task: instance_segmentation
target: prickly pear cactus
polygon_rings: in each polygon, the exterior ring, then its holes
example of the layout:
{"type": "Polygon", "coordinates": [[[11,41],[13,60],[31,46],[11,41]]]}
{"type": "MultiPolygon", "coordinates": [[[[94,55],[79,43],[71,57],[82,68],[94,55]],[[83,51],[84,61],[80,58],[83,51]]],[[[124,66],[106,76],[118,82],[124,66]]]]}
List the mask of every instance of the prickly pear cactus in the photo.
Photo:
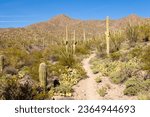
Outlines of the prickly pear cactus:
{"type": "Polygon", "coordinates": [[[2,55],[0,55],[0,73],[4,72],[3,71],[4,65],[4,56],[2,55]]]}
{"type": "Polygon", "coordinates": [[[44,92],[46,90],[47,80],[47,67],[45,63],[41,63],[39,66],[39,76],[40,86],[44,88],[44,92]]]}

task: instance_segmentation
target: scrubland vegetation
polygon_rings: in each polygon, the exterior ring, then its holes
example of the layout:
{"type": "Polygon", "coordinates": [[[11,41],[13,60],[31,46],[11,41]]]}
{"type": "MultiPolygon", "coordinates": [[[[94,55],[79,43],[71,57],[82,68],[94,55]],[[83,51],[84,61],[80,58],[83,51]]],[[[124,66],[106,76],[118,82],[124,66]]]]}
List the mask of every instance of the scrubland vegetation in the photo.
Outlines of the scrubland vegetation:
{"type": "Polygon", "coordinates": [[[53,96],[72,96],[73,91],[72,86],[78,83],[82,79],[86,78],[86,74],[82,66],[81,61],[85,55],[88,55],[92,46],[89,42],[84,43],[82,41],[76,44],[76,54],[73,54],[72,46],[73,42],[72,40],[68,41],[68,52],[66,52],[65,47],[65,41],[56,39],[50,35],[47,36],[43,31],[32,33],[32,30],[24,29],[18,29],[17,33],[12,31],[2,34],[1,33],[0,46],[0,70],[1,68],[0,77],[0,98],[3,99],[52,99],[53,96]],[[39,67],[42,63],[46,65],[44,66],[39,67]],[[34,40],[30,37],[35,37],[34,40]]]}
{"type": "MultiPolygon", "coordinates": [[[[125,84],[126,87],[124,91],[124,95],[133,96],[138,96],[138,99],[150,99],[150,70],[150,41],[150,25],[142,24],[140,25],[133,25],[135,26],[128,25],[124,31],[120,32],[118,31],[114,33],[115,32],[110,32],[110,51],[111,51],[109,56],[107,56],[104,47],[105,49],[105,42],[97,47],[97,57],[91,60],[92,67],[91,68],[93,69],[93,73],[96,73],[101,72],[104,76],[108,76],[111,79],[112,83],[121,84],[125,84]]],[[[103,91],[102,89],[98,91],[101,93],[103,91]]]]}
{"type": "MultiPolygon", "coordinates": [[[[106,42],[105,35],[101,33],[100,37],[96,36],[91,38],[86,37],[86,42],[81,35],[81,39],[76,38],[72,39],[73,35],[69,36],[68,40],[64,40],[65,36],[58,37],[47,32],[41,30],[23,29],[18,29],[6,31],[0,33],[0,99],[8,100],[15,99],[53,99],[53,96],[58,96],[71,97],[73,93],[72,87],[78,83],[82,79],[87,78],[86,73],[83,68],[81,62],[85,56],[87,56],[93,51],[95,51],[97,56],[91,60],[92,67],[93,73],[97,74],[97,73],[101,72],[103,76],[108,76],[113,83],[120,84],[125,84],[126,87],[124,91],[124,95],[133,96],[138,96],[138,99],[150,99],[150,25],[145,23],[146,24],[132,25],[130,24],[122,30],[110,30],[109,34],[110,42],[110,49],[109,56],[106,50],[106,42]]],[[[97,89],[97,91],[101,96],[105,96],[107,93],[107,88],[103,87],[101,89],[97,89]]],[[[96,78],[96,83],[101,83],[101,78],[100,77],[96,78]]]]}

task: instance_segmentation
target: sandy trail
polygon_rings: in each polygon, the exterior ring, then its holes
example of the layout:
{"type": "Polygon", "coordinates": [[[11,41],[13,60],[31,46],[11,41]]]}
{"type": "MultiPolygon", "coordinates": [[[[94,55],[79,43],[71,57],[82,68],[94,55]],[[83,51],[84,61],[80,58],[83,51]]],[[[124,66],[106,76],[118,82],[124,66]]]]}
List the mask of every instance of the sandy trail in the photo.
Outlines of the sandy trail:
{"type": "Polygon", "coordinates": [[[94,78],[98,76],[98,73],[97,75],[93,74],[92,70],[91,70],[89,62],[91,59],[92,58],[96,55],[95,54],[91,54],[89,58],[87,58],[82,61],[83,67],[85,70],[87,74],[88,78],[84,80],[81,80],[74,88],[75,91],[74,96],[75,99],[79,99],[83,100],[81,99],[85,100],[84,99],[88,100],[92,100],[99,99],[100,98],[96,90],[97,90],[97,85],[94,79],[94,78]]]}
{"type": "Polygon", "coordinates": [[[127,100],[136,99],[136,97],[125,96],[123,93],[123,91],[125,88],[125,86],[124,85],[120,85],[112,83],[108,77],[105,77],[101,75],[101,73],[96,74],[92,74],[94,73],[92,72],[90,63],[89,63],[92,58],[95,57],[95,54],[92,54],[88,57],[90,58],[87,58],[82,61],[83,67],[85,70],[87,74],[88,78],[80,81],[78,84],[73,87],[74,91],[73,98],[79,100],[106,100],[104,99],[109,100],[127,100]],[[100,96],[97,92],[98,89],[102,87],[107,87],[107,94],[103,97],[100,96]],[[102,81],[102,82],[98,84],[95,82],[95,78],[98,78],[96,77],[101,77],[102,81]]]}

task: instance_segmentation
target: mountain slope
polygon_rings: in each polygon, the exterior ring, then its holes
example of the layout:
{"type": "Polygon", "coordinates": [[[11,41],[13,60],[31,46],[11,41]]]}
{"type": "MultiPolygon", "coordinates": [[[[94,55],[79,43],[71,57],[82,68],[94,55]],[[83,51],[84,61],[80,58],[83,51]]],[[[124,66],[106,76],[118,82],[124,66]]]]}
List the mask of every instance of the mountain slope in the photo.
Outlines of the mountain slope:
{"type": "MultiPolygon", "coordinates": [[[[61,14],[47,21],[34,24],[28,26],[21,29],[24,29],[22,34],[26,33],[29,30],[35,33],[44,32],[43,34],[47,33],[48,34],[53,35],[53,37],[58,38],[58,37],[61,38],[65,36],[65,32],[66,26],[68,26],[68,30],[71,38],[71,34],[73,33],[73,30],[76,30],[76,36],[79,38],[83,37],[83,30],[85,30],[86,34],[87,37],[92,38],[99,35],[100,33],[104,34],[105,28],[105,20],[85,20],[73,19],[65,15],[61,14]]],[[[150,23],[150,19],[148,18],[143,18],[133,14],[123,18],[116,20],[114,20],[110,19],[110,28],[111,30],[115,30],[124,29],[127,25],[129,23],[133,24],[133,25],[141,23],[145,23],[146,22],[150,23]]],[[[5,32],[11,37],[10,33],[13,31],[14,32],[13,33],[17,32],[16,33],[17,36],[19,33],[18,34],[19,28],[17,28],[11,29],[7,28],[8,29],[0,29],[0,33],[4,33],[5,32]],[[18,30],[16,31],[14,31],[13,30],[18,30]]]]}

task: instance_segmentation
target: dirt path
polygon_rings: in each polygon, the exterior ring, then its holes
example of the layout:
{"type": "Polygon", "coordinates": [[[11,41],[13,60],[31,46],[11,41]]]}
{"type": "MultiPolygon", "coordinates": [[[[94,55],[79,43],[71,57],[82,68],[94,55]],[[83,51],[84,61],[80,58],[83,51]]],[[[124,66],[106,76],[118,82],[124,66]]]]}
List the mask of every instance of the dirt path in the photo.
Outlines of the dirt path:
{"type": "Polygon", "coordinates": [[[81,100],[96,100],[100,99],[103,100],[107,99],[116,100],[114,99],[121,100],[127,100],[136,99],[136,97],[132,97],[126,96],[123,94],[123,91],[125,87],[126,86],[122,85],[113,84],[108,77],[104,77],[100,74],[102,73],[94,74],[93,73],[91,69],[91,66],[89,62],[94,56],[95,58],[95,54],[91,54],[89,58],[84,59],[82,62],[84,68],[87,74],[88,78],[80,81],[77,85],[73,87],[73,88],[75,92],[73,96],[74,99],[81,100]],[[98,89],[103,87],[107,87],[107,94],[103,97],[100,96],[97,92],[98,89]],[[97,76],[101,77],[102,81],[102,82],[98,84],[95,82],[95,78],[99,77],[97,76]]]}
{"type": "Polygon", "coordinates": [[[89,100],[100,99],[100,98],[96,90],[97,90],[97,85],[94,79],[94,78],[98,76],[98,73],[97,75],[93,74],[93,73],[90,67],[91,67],[89,63],[89,62],[91,59],[92,58],[96,55],[95,54],[91,54],[89,58],[84,59],[82,62],[84,68],[87,74],[88,78],[84,80],[81,80],[74,88],[75,91],[74,96],[75,99],[82,99],[80,100],[84,99],[82,100],[86,99],[89,100]]]}

